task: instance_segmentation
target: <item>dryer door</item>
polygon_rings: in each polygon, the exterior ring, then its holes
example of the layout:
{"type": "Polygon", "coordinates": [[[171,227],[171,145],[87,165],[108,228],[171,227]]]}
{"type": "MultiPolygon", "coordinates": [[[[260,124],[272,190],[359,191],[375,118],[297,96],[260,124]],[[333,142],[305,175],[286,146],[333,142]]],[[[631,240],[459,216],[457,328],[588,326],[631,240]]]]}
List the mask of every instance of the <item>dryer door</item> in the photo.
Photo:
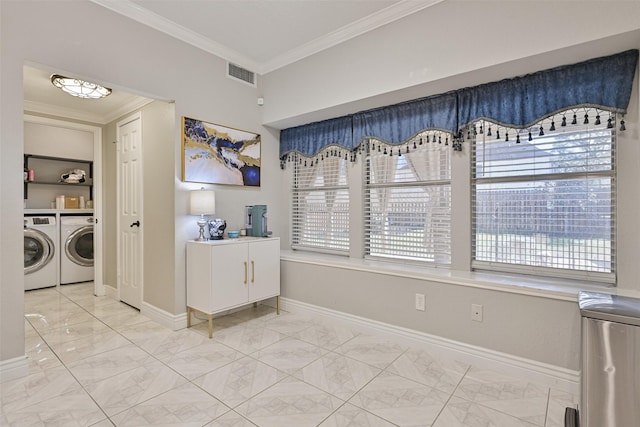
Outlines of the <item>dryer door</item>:
{"type": "Polygon", "coordinates": [[[38,271],[48,264],[53,259],[54,253],[54,243],[47,235],[35,229],[29,228],[24,228],[24,274],[29,274],[38,271]]]}
{"type": "Polygon", "coordinates": [[[81,266],[90,267],[94,265],[93,227],[94,225],[87,225],[76,230],[70,234],[65,243],[65,252],[70,261],[81,266]]]}

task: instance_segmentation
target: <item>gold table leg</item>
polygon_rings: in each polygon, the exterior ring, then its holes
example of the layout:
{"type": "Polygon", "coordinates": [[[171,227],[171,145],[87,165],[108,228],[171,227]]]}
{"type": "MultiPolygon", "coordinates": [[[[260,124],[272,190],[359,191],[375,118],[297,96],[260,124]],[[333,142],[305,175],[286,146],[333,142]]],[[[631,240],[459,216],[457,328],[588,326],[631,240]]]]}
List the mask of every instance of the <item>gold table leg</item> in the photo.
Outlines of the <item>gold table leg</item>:
{"type": "Polygon", "coordinates": [[[209,314],[187,306],[187,328],[191,328],[191,313],[193,312],[200,313],[207,316],[208,328],[208,337],[212,339],[213,325],[213,314],[209,314]]]}

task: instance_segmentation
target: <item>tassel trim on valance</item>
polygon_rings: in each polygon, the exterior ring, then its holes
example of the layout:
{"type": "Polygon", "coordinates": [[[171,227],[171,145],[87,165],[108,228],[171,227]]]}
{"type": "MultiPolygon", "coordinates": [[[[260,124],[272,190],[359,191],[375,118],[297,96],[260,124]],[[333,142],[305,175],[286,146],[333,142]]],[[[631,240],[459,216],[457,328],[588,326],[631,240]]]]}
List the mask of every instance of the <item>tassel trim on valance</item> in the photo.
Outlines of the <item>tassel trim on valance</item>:
{"type": "MultiPolygon", "coordinates": [[[[532,129],[535,124],[548,118],[553,118],[547,128],[538,125],[538,133],[553,132],[557,126],[575,125],[593,120],[603,120],[603,112],[612,123],[616,113],[625,114],[630,97],[639,53],[637,49],[572,65],[559,67],[527,75],[366,111],[347,116],[282,130],[280,137],[280,149],[281,165],[286,164],[286,159],[292,152],[301,157],[314,158],[327,147],[335,146],[346,153],[346,158],[355,161],[363,143],[370,138],[380,139],[393,146],[404,146],[404,151],[413,149],[408,144],[415,135],[428,131],[448,133],[452,149],[458,151],[462,149],[462,145],[480,119],[495,123],[495,133],[508,138],[514,137],[517,144],[523,138],[514,129],[532,129]],[[586,114],[577,112],[588,108],[595,109],[595,114],[586,114]]],[[[624,131],[626,127],[624,116],[620,121],[620,131],[624,131]]],[[[527,132],[527,139],[535,137],[534,131],[527,132]]]]}
{"type": "MultiPolygon", "coordinates": [[[[281,168],[284,169],[287,163],[297,162],[300,166],[311,167],[330,157],[338,157],[347,161],[355,162],[359,156],[368,154],[373,151],[391,156],[401,156],[423,148],[430,144],[439,144],[445,146],[450,146],[453,151],[462,151],[464,141],[473,141],[479,137],[496,139],[517,144],[524,142],[530,142],[538,138],[549,136],[555,132],[568,127],[590,125],[599,126],[606,122],[606,129],[615,129],[617,120],[615,113],[608,111],[588,107],[568,109],[547,117],[528,127],[520,128],[509,126],[487,119],[479,119],[456,134],[438,129],[423,131],[400,143],[391,143],[375,138],[366,138],[354,148],[350,149],[334,144],[327,147],[320,152],[310,156],[298,151],[288,153],[281,158],[281,168]]],[[[619,131],[626,131],[626,125],[623,117],[620,121],[619,131]]]]}

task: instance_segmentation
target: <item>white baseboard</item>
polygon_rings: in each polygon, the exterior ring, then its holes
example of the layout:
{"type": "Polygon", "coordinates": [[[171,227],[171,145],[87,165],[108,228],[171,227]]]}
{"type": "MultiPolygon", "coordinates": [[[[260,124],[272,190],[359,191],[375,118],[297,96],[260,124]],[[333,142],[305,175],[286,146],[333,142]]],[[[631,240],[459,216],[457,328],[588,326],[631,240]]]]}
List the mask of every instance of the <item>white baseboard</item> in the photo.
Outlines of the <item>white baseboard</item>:
{"type": "Polygon", "coordinates": [[[187,318],[186,313],[183,313],[175,315],[145,302],[142,302],[141,309],[141,314],[142,314],[174,331],[185,328],[187,324],[187,318]]]}
{"type": "Polygon", "coordinates": [[[434,354],[468,363],[478,368],[495,370],[522,378],[554,389],[580,395],[580,372],[557,366],[485,348],[456,341],[414,330],[393,325],[306,303],[286,298],[280,298],[282,309],[287,312],[303,314],[328,320],[338,321],[360,331],[388,337],[406,344],[427,349],[434,354]]]}
{"type": "Polygon", "coordinates": [[[0,384],[10,380],[26,376],[29,372],[29,365],[28,360],[26,355],[2,361],[0,361],[0,384]]]}

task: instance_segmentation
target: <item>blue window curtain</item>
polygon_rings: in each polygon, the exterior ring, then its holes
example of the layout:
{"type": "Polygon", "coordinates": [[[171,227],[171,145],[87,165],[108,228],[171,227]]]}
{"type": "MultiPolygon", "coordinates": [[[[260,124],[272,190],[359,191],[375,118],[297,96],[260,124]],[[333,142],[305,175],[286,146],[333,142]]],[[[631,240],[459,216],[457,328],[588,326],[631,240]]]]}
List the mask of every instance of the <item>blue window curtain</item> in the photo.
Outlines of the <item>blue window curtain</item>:
{"type": "Polygon", "coordinates": [[[352,116],[346,116],[286,129],[282,130],[280,134],[280,157],[281,159],[291,153],[298,153],[308,157],[313,157],[321,151],[330,146],[337,146],[345,149],[351,151],[354,147],[352,131],[352,116]]]}
{"type": "Polygon", "coordinates": [[[631,50],[614,55],[595,59],[571,65],[559,67],[515,78],[458,90],[459,129],[479,119],[484,119],[507,126],[519,128],[527,127],[559,111],[582,106],[599,108],[614,112],[625,113],[630,99],[634,76],[638,60],[638,50],[631,50]]]}
{"type": "Polygon", "coordinates": [[[389,144],[400,144],[426,130],[449,132],[457,136],[452,146],[457,150],[461,149],[462,130],[477,120],[484,119],[506,126],[520,128],[528,127],[560,111],[572,108],[591,107],[619,113],[625,113],[630,99],[639,53],[636,49],[571,65],[558,67],[523,76],[463,89],[380,108],[360,112],[352,115],[282,130],[280,137],[280,156],[282,165],[290,152],[312,157],[334,145],[352,152],[351,160],[355,160],[355,149],[370,138],[381,140],[389,144]]]}
{"type": "Polygon", "coordinates": [[[353,129],[354,141],[357,145],[366,139],[373,138],[392,144],[402,143],[428,129],[439,130],[453,133],[457,127],[457,98],[455,92],[443,94],[381,108],[353,114],[353,129]]]}

